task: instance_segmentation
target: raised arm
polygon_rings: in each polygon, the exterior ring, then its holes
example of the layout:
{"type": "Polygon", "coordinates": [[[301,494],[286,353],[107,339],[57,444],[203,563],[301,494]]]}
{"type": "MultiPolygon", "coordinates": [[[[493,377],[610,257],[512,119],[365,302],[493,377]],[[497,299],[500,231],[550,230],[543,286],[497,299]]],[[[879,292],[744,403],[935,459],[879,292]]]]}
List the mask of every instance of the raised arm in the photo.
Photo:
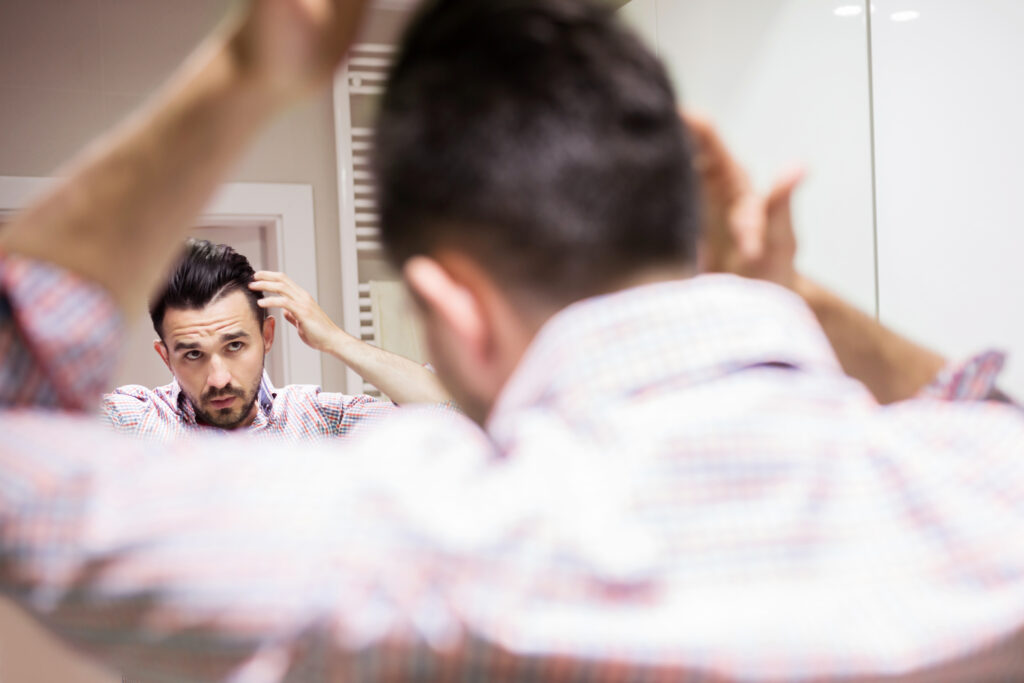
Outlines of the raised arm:
{"type": "Polygon", "coordinates": [[[199,212],[241,151],[271,118],[327,80],[346,53],[367,0],[253,0],[231,15],[193,54],[154,99],[117,128],[89,147],[60,172],[65,178],[38,202],[18,216],[0,235],[0,250],[54,263],[107,287],[123,309],[134,313],[162,278],[192,219],[199,212]]]}
{"type": "Polygon", "coordinates": [[[933,381],[947,364],[947,360],[936,352],[917,344],[885,327],[876,320],[816,283],[806,278],[798,277],[793,288],[808,304],[822,326],[846,373],[862,381],[881,403],[890,403],[912,397],[933,381]]]}
{"type": "Polygon", "coordinates": [[[822,326],[845,372],[864,383],[881,403],[890,403],[912,397],[933,381],[947,363],[942,356],[895,333],[841,298],[799,274],[795,266],[796,242],[791,213],[791,197],[803,175],[793,172],[781,178],[765,198],[755,193],[745,171],[732,156],[710,123],[697,117],[684,114],[684,120],[691,134],[703,183],[704,217],[701,270],[708,272],[727,272],[773,282],[791,289],[806,301],[822,326]]]}
{"type": "Polygon", "coordinates": [[[249,286],[254,290],[264,292],[265,296],[259,301],[262,308],[281,307],[288,322],[296,327],[301,339],[311,347],[334,356],[399,404],[447,402],[451,398],[437,377],[420,364],[357,339],[337,326],[307,292],[282,273],[262,271],[256,274],[255,281],[249,286]]]}

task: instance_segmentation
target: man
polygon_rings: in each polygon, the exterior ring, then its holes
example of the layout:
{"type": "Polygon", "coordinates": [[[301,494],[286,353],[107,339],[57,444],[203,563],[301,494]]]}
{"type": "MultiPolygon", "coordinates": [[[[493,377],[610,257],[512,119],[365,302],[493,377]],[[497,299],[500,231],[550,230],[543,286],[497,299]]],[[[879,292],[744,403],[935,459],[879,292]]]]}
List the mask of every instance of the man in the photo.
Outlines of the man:
{"type": "MultiPolygon", "coordinates": [[[[1024,496],[1024,417],[1015,406],[912,398],[885,407],[843,371],[806,303],[783,287],[722,274],[694,277],[698,233],[696,147],[707,197],[703,262],[763,271],[798,285],[789,254],[788,181],[761,202],[709,130],[695,126],[690,142],[676,118],[672,91],[661,65],[604,10],[582,0],[439,0],[413,22],[390,78],[377,133],[383,235],[420,305],[439,374],[477,424],[460,415],[397,410],[382,429],[282,460],[279,449],[226,439],[151,444],[105,436],[70,417],[9,411],[0,417],[0,581],[59,632],[126,671],[189,679],[280,680],[1016,680],[1022,675],[1019,634],[1024,618],[1024,496]],[[103,457],[81,451],[88,439],[100,445],[103,457]]],[[[235,76],[209,91],[209,67],[191,76],[132,135],[116,140],[0,238],[6,254],[0,269],[7,305],[3,369],[27,346],[37,350],[27,374],[36,389],[1,387],[6,404],[83,400],[98,371],[57,352],[68,347],[87,358],[116,331],[116,313],[97,281],[127,306],[142,272],[109,274],[105,238],[145,223],[111,210],[123,205],[156,217],[173,233],[188,221],[164,222],[157,180],[182,163],[182,140],[152,158],[153,134],[198,117],[206,134],[237,114],[235,76]],[[92,193],[125,159],[149,161],[153,174],[92,193]],[[74,316],[56,325],[51,306],[89,310],[90,328],[74,316]],[[49,256],[40,241],[55,233],[78,239],[49,256]],[[84,228],[110,210],[114,223],[84,228]]],[[[335,58],[348,35],[355,4],[270,1],[255,4],[238,34],[261,85],[242,101],[275,102],[276,84],[311,85],[335,58]],[[314,46],[306,63],[280,47],[314,46]]],[[[886,401],[911,398],[942,361],[851,313],[843,303],[811,287],[818,315],[838,341],[841,361],[879,374],[886,401]]],[[[244,138],[207,135],[199,178],[170,194],[193,201],[216,175],[206,159],[236,152],[244,138]]],[[[157,262],[163,235],[134,236],[157,262]]],[[[984,369],[970,386],[992,382],[984,369]]]]}
{"type": "Polygon", "coordinates": [[[337,327],[305,291],[283,273],[255,272],[246,258],[226,245],[216,245],[204,240],[191,240],[161,294],[150,304],[150,315],[158,337],[153,348],[175,377],[172,383],[152,390],[138,385],[125,386],[104,397],[104,416],[119,431],[147,435],[174,436],[201,425],[230,430],[242,427],[257,434],[304,438],[348,435],[356,427],[390,413],[395,404],[373,398],[321,392],[318,386],[295,385],[274,389],[264,372],[264,360],[274,341],[275,319],[267,315],[267,307],[281,306],[286,320],[297,328],[301,339],[313,348],[333,355],[400,403],[444,403],[448,396],[433,373],[415,363],[360,341],[337,327]]]}

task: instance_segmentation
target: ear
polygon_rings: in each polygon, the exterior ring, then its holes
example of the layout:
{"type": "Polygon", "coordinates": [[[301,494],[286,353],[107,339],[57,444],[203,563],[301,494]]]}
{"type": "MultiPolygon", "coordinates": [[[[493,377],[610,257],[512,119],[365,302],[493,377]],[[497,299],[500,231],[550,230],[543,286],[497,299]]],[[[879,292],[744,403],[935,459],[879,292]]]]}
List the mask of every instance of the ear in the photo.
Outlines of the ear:
{"type": "Polygon", "coordinates": [[[169,352],[164,342],[159,339],[153,340],[153,347],[167,367],[170,371],[171,367],[169,361],[169,352]]]}
{"type": "Polygon", "coordinates": [[[269,353],[273,344],[275,336],[276,321],[273,316],[268,315],[263,323],[262,333],[265,347],[264,352],[269,353]]]}
{"type": "Polygon", "coordinates": [[[487,355],[490,341],[486,316],[474,291],[458,280],[436,260],[425,256],[414,256],[407,261],[403,268],[403,275],[413,296],[424,309],[426,317],[433,318],[445,328],[458,342],[463,351],[472,353],[479,359],[487,355]]]}

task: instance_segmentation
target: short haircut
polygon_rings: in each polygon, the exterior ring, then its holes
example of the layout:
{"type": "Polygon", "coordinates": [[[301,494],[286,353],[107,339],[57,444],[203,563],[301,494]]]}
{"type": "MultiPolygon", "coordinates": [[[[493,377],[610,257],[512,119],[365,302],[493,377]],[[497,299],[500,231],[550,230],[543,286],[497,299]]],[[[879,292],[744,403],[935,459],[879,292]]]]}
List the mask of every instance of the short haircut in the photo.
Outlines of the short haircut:
{"type": "Polygon", "coordinates": [[[412,255],[435,253],[439,248],[458,247],[487,268],[503,286],[558,305],[617,288],[626,277],[652,266],[689,266],[695,262],[699,225],[698,186],[686,132],[679,117],[676,98],[664,66],[604,5],[584,0],[437,0],[428,3],[411,22],[389,77],[376,128],[374,166],[377,175],[382,236],[391,260],[399,266],[412,255]]]}
{"type": "Polygon", "coordinates": [[[212,243],[206,240],[190,239],[186,243],[184,252],[171,273],[164,290],[150,303],[150,315],[155,331],[163,339],[163,321],[167,308],[190,309],[199,309],[237,290],[245,293],[261,328],[267,312],[257,304],[263,293],[250,290],[248,286],[254,279],[254,270],[246,257],[227,245],[212,243]]]}

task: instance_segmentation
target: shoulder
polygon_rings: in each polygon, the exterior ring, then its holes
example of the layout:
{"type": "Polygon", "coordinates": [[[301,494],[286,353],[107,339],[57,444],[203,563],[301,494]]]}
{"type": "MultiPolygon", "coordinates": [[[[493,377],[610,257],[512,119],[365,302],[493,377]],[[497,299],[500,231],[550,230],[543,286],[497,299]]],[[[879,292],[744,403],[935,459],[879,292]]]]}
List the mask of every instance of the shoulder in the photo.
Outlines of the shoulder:
{"type": "Polygon", "coordinates": [[[127,427],[134,426],[147,414],[158,412],[177,415],[177,408],[175,401],[178,391],[175,383],[150,389],[141,385],[127,385],[119,387],[110,393],[104,394],[102,402],[102,412],[107,421],[117,427],[127,427]]]}
{"type": "Polygon", "coordinates": [[[174,382],[159,387],[149,388],[141,385],[131,384],[119,387],[104,395],[104,403],[109,403],[115,405],[133,405],[139,403],[172,403],[180,391],[174,382]]]}
{"type": "Polygon", "coordinates": [[[156,397],[159,388],[155,389],[151,389],[141,385],[130,384],[119,387],[104,395],[104,401],[110,400],[114,402],[123,401],[136,401],[151,400],[156,397]]]}
{"type": "Polygon", "coordinates": [[[286,411],[293,412],[299,409],[306,413],[315,413],[325,421],[329,432],[336,435],[347,435],[352,429],[392,414],[398,408],[389,400],[381,399],[366,395],[351,395],[335,392],[326,392],[318,385],[289,385],[276,390],[274,405],[275,413],[284,415],[286,411]]]}
{"type": "Polygon", "coordinates": [[[884,417],[880,422],[886,429],[888,433],[909,434],[938,446],[978,453],[980,449],[989,448],[997,450],[1010,445],[1013,452],[1018,452],[1020,443],[1024,443],[1024,409],[1015,404],[989,400],[972,400],[954,401],[925,396],[881,407],[878,412],[884,417]]]}
{"type": "Polygon", "coordinates": [[[317,406],[324,410],[331,411],[346,410],[360,408],[371,409],[375,408],[389,410],[397,406],[389,400],[377,398],[367,395],[349,395],[338,392],[326,392],[318,385],[295,384],[275,389],[274,402],[275,406],[286,404],[296,404],[303,403],[317,406]]]}
{"type": "Polygon", "coordinates": [[[290,384],[285,386],[273,388],[275,404],[278,401],[293,401],[314,400],[319,394],[324,393],[319,385],[307,384],[290,384]]]}

